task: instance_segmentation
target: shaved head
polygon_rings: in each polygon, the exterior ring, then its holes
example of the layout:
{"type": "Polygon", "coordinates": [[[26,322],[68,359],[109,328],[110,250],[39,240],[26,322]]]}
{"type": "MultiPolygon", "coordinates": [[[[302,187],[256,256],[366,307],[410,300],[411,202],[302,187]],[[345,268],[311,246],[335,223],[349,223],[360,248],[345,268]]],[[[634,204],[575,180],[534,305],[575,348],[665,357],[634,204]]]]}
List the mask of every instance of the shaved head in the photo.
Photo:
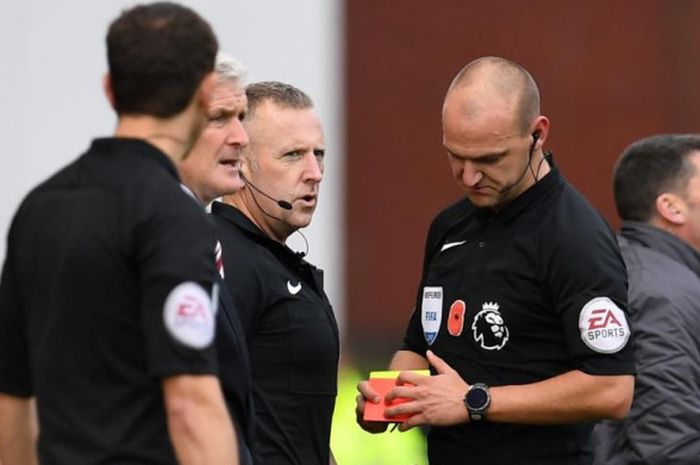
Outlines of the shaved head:
{"type": "Polygon", "coordinates": [[[479,116],[483,110],[493,108],[496,104],[505,111],[511,112],[518,118],[518,125],[523,132],[528,131],[530,125],[540,114],[540,96],[536,83],[528,71],[521,66],[507,59],[489,56],[476,59],[463,67],[453,80],[448,90],[446,99],[457,92],[462,96],[460,110],[464,117],[469,119],[479,116]]]}

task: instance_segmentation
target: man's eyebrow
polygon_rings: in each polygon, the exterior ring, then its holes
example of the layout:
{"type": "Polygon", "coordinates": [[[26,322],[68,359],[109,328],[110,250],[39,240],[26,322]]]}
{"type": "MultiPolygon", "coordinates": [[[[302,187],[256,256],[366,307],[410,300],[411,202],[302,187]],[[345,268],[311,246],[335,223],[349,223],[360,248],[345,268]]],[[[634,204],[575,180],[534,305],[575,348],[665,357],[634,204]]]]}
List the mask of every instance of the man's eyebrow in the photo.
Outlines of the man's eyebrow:
{"type": "Polygon", "coordinates": [[[453,156],[457,158],[466,159],[473,161],[478,161],[482,159],[499,157],[504,155],[509,151],[506,149],[495,152],[491,152],[483,154],[472,156],[467,156],[453,151],[446,146],[443,146],[449,155],[453,156]]]}

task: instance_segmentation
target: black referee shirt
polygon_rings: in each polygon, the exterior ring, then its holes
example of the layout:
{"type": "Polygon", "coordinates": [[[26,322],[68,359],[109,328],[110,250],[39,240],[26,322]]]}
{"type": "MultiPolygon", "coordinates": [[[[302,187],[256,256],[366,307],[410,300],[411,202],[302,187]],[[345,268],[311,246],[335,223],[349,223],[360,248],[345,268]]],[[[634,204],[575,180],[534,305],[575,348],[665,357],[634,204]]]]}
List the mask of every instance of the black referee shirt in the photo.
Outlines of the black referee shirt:
{"type": "Polygon", "coordinates": [[[168,434],[160,378],[176,374],[214,374],[216,355],[211,344],[215,329],[209,294],[216,275],[212,246],[216,239],[201,207],[181,190],[174,164],[160,151],[143,141],[132,139],[96,139],[87,153],[33,190],[22,203],[12,223],[0,290],[0,391],[18,396],[37,396],[40,422],[39,457],[42,464],[176,464],[168,434]]]}
{"type": "Polygon", "coordinates": [[[288,248],[267,236],[235,207],[214,202],[212,211],[223,250],[226,283],[235,301],[247,339],[251,362],[256,421],[256,438],[253,449],[258,465],[327,465],[329,460],[330,427],[337,389],[337,368],[339,353],[339,342],[337,324],[330,304],[323,290],[322,273],[288,248]]]}
{"type": "MultiPolygon", "coordinates": [[[[493,386],[533,383],[576,369],[592,375],[632,374],[634,370],[628,341],[630,333],[626,318],[626,271],[613,234],[605,222],[581,195],[561,177],[556,167],[551,172],[498,213],[473,207],[466,198],[446,209],[433,222],[427,240],[423,275],[414,313],[408,327],[403,348],[424,355],[428,348],[444,359],[469,383],[484,383],[493,386]]],[[[430,465],[468,464],[589,464],[590,425],[529,426],[485,422],[433,428],[429,436],[430,465]]]]}

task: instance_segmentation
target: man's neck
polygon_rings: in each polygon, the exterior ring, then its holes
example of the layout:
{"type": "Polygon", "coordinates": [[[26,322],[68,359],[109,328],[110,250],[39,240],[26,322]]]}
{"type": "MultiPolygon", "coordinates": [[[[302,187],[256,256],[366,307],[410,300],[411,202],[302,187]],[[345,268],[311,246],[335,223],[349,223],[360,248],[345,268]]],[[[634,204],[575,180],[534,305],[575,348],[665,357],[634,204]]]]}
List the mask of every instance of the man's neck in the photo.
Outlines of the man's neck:
{"type": "Polygon", "coordinates": [[[168,156],[177,167],[190,149],[198,131],[193,128],[193,117],[185,112],[168,119],[161,119],[150,116],[138,115],[124,115],[120,117],[115,133],[115,137],[132,138],[144,140],[156,147],[168,156]]]}
{"type": "Polygon", "coordinates": [[[267,206],[261,203],[260,205],[255,201],[264,202],[264,199],[254,198],[247,186],[235,194],[224,196],[222,200],[225,203],[236,208],[242,213],[262,231],[265,235],[274,240],[283,244],[293,231],[287,231],[286,223],[278,216],[277,212],[268,210],[262,211],[267,206]]]}

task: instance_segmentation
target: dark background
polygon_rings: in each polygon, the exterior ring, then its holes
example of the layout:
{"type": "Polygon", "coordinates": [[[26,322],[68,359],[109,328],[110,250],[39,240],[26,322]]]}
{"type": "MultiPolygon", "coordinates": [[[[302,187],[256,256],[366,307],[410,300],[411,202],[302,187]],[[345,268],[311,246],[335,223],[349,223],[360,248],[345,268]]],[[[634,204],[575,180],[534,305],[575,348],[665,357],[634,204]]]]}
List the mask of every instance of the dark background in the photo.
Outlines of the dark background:
{"type": "Polygon", "coordinates": [[[633,140],[659,132],[697,132],[700,127],[700,27],[700,1],[688,0],[569,0],[500,0],[482,1],[434,0],[346,0],[346,101],[347,323],[346,348],[359,368],[381,369],[400,344],[405,325],[413,309],[422,260],[423,244],[430,220],[440,209],[461,196],[450,174],[441,142],[440,114],[443,96],[454,75],[469,61],[483,55],[505,56],[530,70],[540,88],[543,114],[550,118],[552,125],[545,148],[553,151],[563,175],[597,207],[614,228],[618,226],[611,190],[611,173],[618,154],[633,140]]]}

